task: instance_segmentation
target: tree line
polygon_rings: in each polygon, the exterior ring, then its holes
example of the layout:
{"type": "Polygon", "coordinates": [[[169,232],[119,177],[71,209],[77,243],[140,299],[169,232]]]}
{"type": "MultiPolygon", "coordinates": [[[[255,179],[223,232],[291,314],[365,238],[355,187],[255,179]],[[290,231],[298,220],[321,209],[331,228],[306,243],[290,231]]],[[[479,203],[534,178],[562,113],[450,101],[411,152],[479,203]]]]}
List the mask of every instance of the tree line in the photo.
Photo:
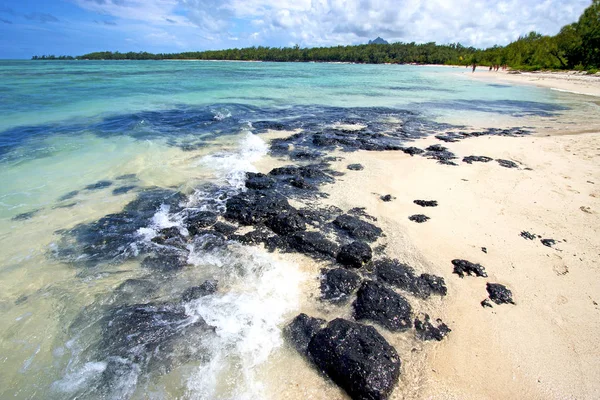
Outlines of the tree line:
{"type": "Polygon", "coordinates": [[[564,26],[556,36],[546,36],[534,31],[505,46],[496,46],[486,49],[479,49],[464,46],[459,43],[440,45],[433,42],[423,44],[409,43],[377,44],[310,48],[290,47],[256,47],[210,51],[157,54],[145,52],[95,52],[76,57],[66,56],[34,56],[33,60],[174,60],[181,59],[250,61],[297,62],[344,62],[377,64],[382,63],[406,63],[462,65],[506,65],[512,68],[524,70],[555,69],[575,69],[596,72],[600,65],[600,0],[593,0],[592,4],[584,11],[577,22],[564,26]]]}

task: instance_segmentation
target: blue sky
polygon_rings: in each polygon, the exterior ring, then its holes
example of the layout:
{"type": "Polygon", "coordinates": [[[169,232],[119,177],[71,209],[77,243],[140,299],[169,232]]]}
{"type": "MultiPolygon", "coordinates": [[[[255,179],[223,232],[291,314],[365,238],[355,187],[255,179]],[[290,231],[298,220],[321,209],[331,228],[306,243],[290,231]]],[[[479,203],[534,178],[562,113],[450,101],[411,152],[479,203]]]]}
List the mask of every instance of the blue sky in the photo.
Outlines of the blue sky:
{"type": "Polygon", "coordinates": [[[379,36],[391,41],[449,43],[454,42],[481,47],[507,43],[533,30],[546,34],[555,34],[564,25],[575,21],[592,0],[115,0],[0,0],[0,58],[30,58],[33,54],[77,55],[100,50],[171,52],[253,46],[284,46],[298,44],[302,46],[321,46],[364,43],[379,36]]]}

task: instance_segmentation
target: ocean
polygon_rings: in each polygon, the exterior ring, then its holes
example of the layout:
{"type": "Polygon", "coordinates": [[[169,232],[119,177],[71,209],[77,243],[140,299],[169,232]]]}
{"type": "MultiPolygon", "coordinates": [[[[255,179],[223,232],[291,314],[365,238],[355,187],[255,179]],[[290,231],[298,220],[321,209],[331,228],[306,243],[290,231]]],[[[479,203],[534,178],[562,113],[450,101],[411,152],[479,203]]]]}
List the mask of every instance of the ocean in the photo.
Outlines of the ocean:
{"type": "MultiPolygon", "coordinates": [[[[315,280],[298,261],[233,235],[224,217],[228,200],[245,191],[246,172],[258,172],[256,165],[270,156],[294,165],[320,165],[324,170],[332,147],[312,139],[317,135],[334,132],[364,132],[365,141],[342,143],[342,151],[398,149],[422,136],[487,129],[489,134],[511,133],[575,132],[600,119],[599,104],[594,98],[529,86],[498,84],[471,78],[468,68],[302,63],[258,63],[179,61],[0,61],[0,362],[0,398],[30,399],[121,398],[260,399],[277,397],[279,382],[270,378],[272,369],[299,363],[282,336],[282,326],[302,310],[305,282],[315,280]],[[198,216],[219,218],[219,231],[211,220],[194,233],[187,222],[198,216]],[[292,134],[306,134],[282,151],[280,138],[292,134]]],[[[282,196],[319,204],[318,195],[281,191],[282,196]]]]}

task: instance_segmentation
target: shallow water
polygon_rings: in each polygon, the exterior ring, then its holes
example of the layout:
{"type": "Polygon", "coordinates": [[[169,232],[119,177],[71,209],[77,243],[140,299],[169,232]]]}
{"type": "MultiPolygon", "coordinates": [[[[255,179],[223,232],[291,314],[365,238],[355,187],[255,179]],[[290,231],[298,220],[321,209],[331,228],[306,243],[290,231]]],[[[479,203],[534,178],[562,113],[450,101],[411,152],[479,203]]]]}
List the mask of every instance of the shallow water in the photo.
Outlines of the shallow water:
{"type": "Polygon", "coordinates": [[[214,237],[199,235],[181,251],[151,242],[160,229],[172,227],[188,233],[182,221],[190,210],[223,211],[226,198],[244,189],[245,171],[255,171],[254,164],[269,154],[265,135],[269,128],[285,131],[304,130],[313,132],[337,126],[365,124],[380,132],[404,129],[407,141],[414,137],[459,129],[448,125],[487,127],[527,126],[543,132],[549,127],[573,131],[583,126],[600,126],[598,105],[586,97],[539,88],[492,84],[470,79],[463,69],[376,65],[196,62],[58,62],[0,61],[0,319],[0,398],[143,398],[258,399],[277,396],[276,384],[264,372],[296,356],[282,343],[281,326],[297,313],[309,295],[302,290],[316,278],[300,265],[256,247],[214,242],[214,237]],[[110,339],[123,320],[154,327],[145,333],[159,335],[155,342],[149,339],[136,346],[110,339]],[[185,259],[187,267],[176,270],[157,270],[141,265],[145,256],[165,253],[185,259]],[[184,289],[215,278],[220,286],[216,293],[190,301],[181,300],[184,289]]]}

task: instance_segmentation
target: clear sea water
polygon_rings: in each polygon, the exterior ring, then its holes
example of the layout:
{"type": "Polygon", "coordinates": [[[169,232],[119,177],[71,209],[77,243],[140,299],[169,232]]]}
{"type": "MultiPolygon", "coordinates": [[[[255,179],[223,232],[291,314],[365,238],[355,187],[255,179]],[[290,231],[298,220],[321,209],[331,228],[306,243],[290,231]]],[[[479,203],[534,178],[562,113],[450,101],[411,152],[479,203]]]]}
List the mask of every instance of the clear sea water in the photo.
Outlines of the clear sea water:
{"type": "Polygon", "coordinates": [[[348,121],[365,110],[374,119],[386,119],[397,110],[410,110],[425,121],[482,127],[528,126],[538,131],[573,132],[600,125],[598,99],[528,86],[499,85],[470,78],[468,69],[385,65],[205,62],[62,62],[0,61],[0,346],[0,398],[146,398],[255,399],[278,397],[264,373],[283,345],[281,326],[299,311],[302,281],[308,279],[298,266],[258,248],[236,245],[215,249],[200,240],[189,244],[188,267],[177,273],[156,273],[141,265],[141,256],[159,229],[181,226],[181,209],[222,209],[224,197],[243,189],[244,173],[269,152],[260,123],[321,124],[325,127],[348,121]],[[167,349],[144,347],[125,351],[107,340],[105,322],[129,304],[173,304],[185,288],[202,283],[206,278],[219,280],[219,292],[192,302],[177,301],[176,322],[163,321],[170,336],[167,349]],[[186,329],[201,318],[216,329],[213,335],[186,335],[186,329]],[[220,186],[220,198],[208,198],[216,193],[206,188],[220,186]]]}

